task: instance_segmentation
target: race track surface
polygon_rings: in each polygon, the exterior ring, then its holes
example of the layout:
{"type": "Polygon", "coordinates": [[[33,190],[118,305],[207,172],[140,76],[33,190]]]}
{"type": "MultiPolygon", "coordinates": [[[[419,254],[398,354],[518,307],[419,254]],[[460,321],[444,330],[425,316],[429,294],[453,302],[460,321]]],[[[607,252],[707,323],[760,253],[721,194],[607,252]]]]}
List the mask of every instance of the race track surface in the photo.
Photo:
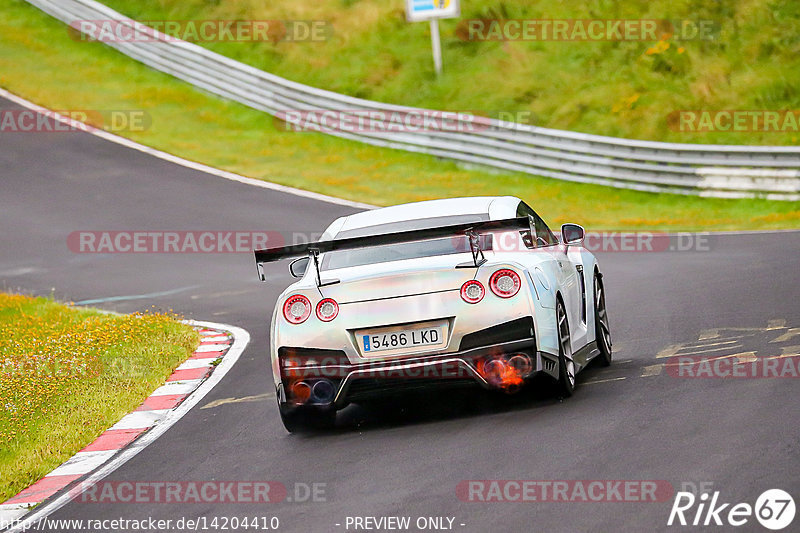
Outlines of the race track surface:
{"type": "MultiPolygon", "coordinates": [[[[4,290],[18,290],[74,302],[100,300],[95,306],[121,312],[169,308],[190,318],[228,323],[248,329],[253,340],[233,369],[206,399],[152,445],[106,479],[134,481],[276,480],[292,489],[296,483],[325,483],[325,501],[254,504],[99,504],[71,502],[50,518],[149,518],[278,516],[282,531],[345,531],[348,516],[452,517],[455,531],[660,531],[697,529],[666,525],[673,501],[620,503],[594,502],[463,502],[455,491],[461,480],[666,480],[678,491],[683,483],[712,482],[723,502],[754,502],[763,491],[777,487],[800,496],[800,433],[797,379],[692,379],[672,377],[656,356],[691,352],[715,327],[732,354],[752,351],[758,356],[789,354],[799,351],[800,305],[800,232],[708,236],[708,250],[654,253],[598,252],[604,273],[615,348],[615,362],[609,369],[591,368],[580,375],[576,395],[565,401],[536,393],[506,401],[484,393],[437,396],[390,407],[351,407],[340,414],[335,431],[307,436],[288,435],[280,424],[270,380],[267,351],[268,321],[276,296],[292,279],[282,267],[268,284],[257,281],[252,254],[80,254],[67,248],[68,234],[84,230],[174,230],[314,232],[355,209],[236,183],[171,164],[84,133],[0,133],[0,281],[4,290]]],[[[739,531],[764,531],[753,519],[739,531]]]]}

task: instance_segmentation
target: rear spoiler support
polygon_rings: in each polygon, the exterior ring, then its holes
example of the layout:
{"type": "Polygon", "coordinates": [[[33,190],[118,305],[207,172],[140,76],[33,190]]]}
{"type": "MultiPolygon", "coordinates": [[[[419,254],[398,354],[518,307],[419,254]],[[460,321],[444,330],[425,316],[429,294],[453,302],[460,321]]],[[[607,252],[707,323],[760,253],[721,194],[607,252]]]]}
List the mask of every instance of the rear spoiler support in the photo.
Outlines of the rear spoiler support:
{"type": "MultiPolygon", "coordinates": [[[[466,233],[473,259],[473,264],[474,268],[477,268],[487,261],[480,245],[480,235],[472,230],[468,230],[466,233]]],[[[458,267],[462,267],[462,265],[457,265],[458,267]]],[[[467,264],[466,266],[471,266],[467,264]]]]}

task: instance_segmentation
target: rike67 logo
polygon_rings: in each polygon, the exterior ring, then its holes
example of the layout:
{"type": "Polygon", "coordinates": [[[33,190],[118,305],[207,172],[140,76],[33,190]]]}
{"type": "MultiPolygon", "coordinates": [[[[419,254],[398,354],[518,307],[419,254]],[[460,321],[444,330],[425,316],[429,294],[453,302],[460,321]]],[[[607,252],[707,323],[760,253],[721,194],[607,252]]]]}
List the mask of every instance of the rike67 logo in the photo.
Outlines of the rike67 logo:
{"type": "Polygon", "coordinates": [[[754,506],[744,502],[735,504],[720,502],[720,492],[716,491],[709,497],[709,493],[702,493],[698,498],[692,492],[678,492],[675,497],[667,525],[696,526],[725,525],[739,527],[749,523],[753,517],[764,527],[771,530],[782,530],[791,524],[795,516],[795,502],[790,494],[780,489],[770,489],[761,494],[757,499],[754,506]]]}

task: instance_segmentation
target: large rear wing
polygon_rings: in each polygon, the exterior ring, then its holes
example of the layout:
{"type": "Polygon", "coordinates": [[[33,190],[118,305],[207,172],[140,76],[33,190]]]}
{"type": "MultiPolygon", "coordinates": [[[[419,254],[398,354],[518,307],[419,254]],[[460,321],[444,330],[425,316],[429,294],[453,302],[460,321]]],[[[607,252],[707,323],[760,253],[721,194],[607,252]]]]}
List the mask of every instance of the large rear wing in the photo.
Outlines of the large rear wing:
{"type": "Polygon", "coordinates": [[[477,222],[412,230],[398,232],[306,243],[282,247],[255,250],[255,258],[260,280],[266,280],[263,270],[263,264],[290,258],[309,256],[317,271],[317,281],[320,285],[318,255],[326,252],[372,247],[463,235],[468,237],[473,257],[473,264],[463,265],[476,267],[485,262],[478,235],[498,231],[527,230],[535,234],[533,218],[527,216],[500,220],[477,222]]]}

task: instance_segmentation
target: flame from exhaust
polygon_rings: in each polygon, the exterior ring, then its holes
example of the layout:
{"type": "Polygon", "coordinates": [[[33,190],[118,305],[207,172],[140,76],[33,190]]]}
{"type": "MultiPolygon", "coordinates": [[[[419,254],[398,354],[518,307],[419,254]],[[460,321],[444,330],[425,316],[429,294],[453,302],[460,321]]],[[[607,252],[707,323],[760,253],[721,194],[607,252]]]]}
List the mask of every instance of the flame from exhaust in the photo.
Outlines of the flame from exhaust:
{"type": "Polygon", "coordinates": [[[519,370],[509,365],[503,359],[492,359],[487,361],[480,361],[478,365],[478,372],[482,375],[493,385],[504,390],[514,392],[522,386],[524,380],[519,370]]]}

